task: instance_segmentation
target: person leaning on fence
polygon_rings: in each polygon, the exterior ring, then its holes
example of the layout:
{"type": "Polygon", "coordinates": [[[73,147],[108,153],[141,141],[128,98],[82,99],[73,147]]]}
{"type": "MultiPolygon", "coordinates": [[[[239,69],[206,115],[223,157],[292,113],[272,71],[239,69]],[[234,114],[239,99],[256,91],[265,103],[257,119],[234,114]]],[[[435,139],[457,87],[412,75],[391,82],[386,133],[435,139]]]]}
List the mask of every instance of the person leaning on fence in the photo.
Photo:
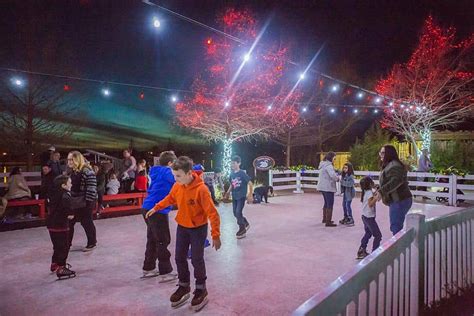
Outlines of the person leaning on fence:
{"type": "Polygon", "coordinates": [[[412,205],[412,195],[408,186],[407,173],[407,168],[400,160],[397,152],[394,146],[390,145],[386,145],[381,148],[379,153],[381,169],[379,180],[379,187],[374,197],[379,201],[382,200],[385,205],[389,206],[390,228],[393,236],[403,228],[405,217],[412,205]]]}
{"type": "Polygon", "coordinates": [[[319,180],[317,185],[317,189],[322,193],[324,199],[323,214],[323,218],[322,222],[325,223],[325,227],[331,227],[338,226],[332,221],[332,217],[334,202],[334,196],[336,191],[336,182],[340,180],[336,173],[333,165],[336,155],[334,152],[328,152],[320,163],[319,166],[319,180]]]}
{"type": "Polygon", "coordinates": [[[70,175],[72,182],[71,194],[73,198],[72,206],[74,213],[74,217],[69,223],[69,234],[70,246],[72,243],[74,232],[74,226],[76,222],[80,222],[84,229],[87,237],[87,244],[83,251],[89,251],[94,249],[97,243],[96,234],[96,228],[93,222],[93,211],[96,207],[97,195],[97,181],[96,176],[89,163],[79,151],[73,151],[69,153],[67,158],[68,166],[71,170],[70,175]]]}

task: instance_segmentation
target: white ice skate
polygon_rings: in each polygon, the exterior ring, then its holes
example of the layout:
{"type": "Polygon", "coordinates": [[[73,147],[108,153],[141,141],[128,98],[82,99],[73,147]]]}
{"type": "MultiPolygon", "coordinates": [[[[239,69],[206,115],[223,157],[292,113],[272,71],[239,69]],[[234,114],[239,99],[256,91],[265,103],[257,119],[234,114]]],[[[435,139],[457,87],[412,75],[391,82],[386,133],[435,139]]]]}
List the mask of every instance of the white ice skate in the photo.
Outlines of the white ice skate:
{"type": "Polygon", "coordinates": [[[143,277],[142,275],[141,279],[144,279],[156,277],[160,275],[158,270],[156,269],[152,269],[154,270],[148,270],[150,271],[144,270],[143,271],[143,277]]]}
{"type": "Polygon", "coordinates": [[[159,276],[159,283],[165,283],[170,282],[177,279],[178,277],[177,273],[176,273],[170,272],[172,273],[164,274],[159,276]]]}

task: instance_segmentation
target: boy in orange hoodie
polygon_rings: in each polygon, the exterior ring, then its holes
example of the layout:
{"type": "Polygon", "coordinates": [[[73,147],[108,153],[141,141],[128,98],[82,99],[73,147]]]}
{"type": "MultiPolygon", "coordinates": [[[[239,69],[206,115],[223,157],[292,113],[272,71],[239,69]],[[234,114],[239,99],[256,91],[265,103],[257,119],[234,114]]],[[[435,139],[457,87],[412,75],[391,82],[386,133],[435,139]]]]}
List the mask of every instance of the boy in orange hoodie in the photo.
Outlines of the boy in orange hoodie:
{"type": "Polygon", "coordinates": [[[191,304],[193,310],[198,311],[204,307],[208,302],[206,286],[206,271],[204,257],[204,245],[208,231],[208,220],[211,225],[211,234],[214,248],[218,250],[221,246],[220,235],[220,218],[209,191],[200,176],[192,171],[193,162],[189,157],[181,156],[172,164],[172,171],[176,181],[168,195],[147,212],[146,219],[158,211],[175,204],[179,207],[175,219],[177,223],[175,259],[178,271],[179,287],[170,297],[171,307],[178,307],[184,304],[190,297],[190,274],[187,261],[187,253],[190,246],[192,253],[191,261],[194,268],[194,276],[196,280],[196,286],[191,304]]]}

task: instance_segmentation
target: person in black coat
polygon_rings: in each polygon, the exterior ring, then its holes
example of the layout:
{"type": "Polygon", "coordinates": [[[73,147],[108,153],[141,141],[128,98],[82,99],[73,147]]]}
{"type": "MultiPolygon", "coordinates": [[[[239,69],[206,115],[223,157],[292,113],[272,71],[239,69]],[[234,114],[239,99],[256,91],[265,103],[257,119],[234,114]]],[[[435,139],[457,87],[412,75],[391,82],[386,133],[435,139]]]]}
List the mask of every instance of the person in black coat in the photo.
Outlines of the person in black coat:
{"type": "Polygon", "coordinates": [[[39,197],[42,199],[46,200],[48,204],[51,197],[54,184],[54,180],[55,176],[52,171],[51,167],[47,164],[42,166],[41,182],[40,193],[39,197]]]}
{"type": "Polygon", "coordinates": [[[68,234],[69,230],[69,223],[68,216],[72,214],[71,205],[71,195],[70,191],[72,186],[71,178],[69,176],[61,175],[54,179],[52,194],[50,198],[50,205],[46,224],[53,246],[53,253],[51,266],[50,268],[51,272],[56,272],[58,278],[75,276],[75,272],[69,269],[69,267],[66,263],[69,251],[69,238],[68,234]]]}

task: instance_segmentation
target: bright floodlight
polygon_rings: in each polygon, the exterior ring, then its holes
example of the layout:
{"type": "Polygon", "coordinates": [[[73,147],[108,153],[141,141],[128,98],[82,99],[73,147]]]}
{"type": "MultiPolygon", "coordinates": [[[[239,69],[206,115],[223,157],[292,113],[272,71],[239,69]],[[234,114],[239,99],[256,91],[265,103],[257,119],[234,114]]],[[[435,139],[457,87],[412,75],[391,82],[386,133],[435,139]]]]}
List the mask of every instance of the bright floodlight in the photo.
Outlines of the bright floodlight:
{"type": "Polygon", "coordinates": [[[246,53],[248,54],[245,54],[243,59],[244,59],[245,62],[249,61],[251,56],[249,55],[251,54],[246,53]]]}
{"type": "Polygon", "coordinates": [[[339,85],[333,85],[331,88],[332,91],[335,92],[337,91],[339,87],[337,86],[339,85]]]}
{"type": "Polygon", "coordinates": [[[109,89],[103,89],[102,92],[104,96],[110,96],[110,94],[111,94],[109,89]]]}
{"type": "Polygon", "coordinates": [[[177,96],[172,96],[171,99],[172,102],[175,103],[179,100],[178,99],[177,96]]]}
{"type": "Polygon", "coordinates": [[[380,103],[381,102],[381,98],[379,97],[378,96],[375,100],[376,103],[380,103]]]}
{"type": "Polygon", "coordinates": [[[364,95],[363,92],[359,92],[357,95],[358,98],[361,99],[362,99],[364,95]]]}
{"type": "Polygon", "coordinates": [[[333,108],[331,108],[330,111],[331,113],[335,113],[335,109],[333,108]]]}
{"type": "Polygon", "coordinates": [[[154,17],[153,20],[153,26],[156,28],[160,28],[161,24],[160,20],[158,18],[154,17]]]}
{"type": "Polygon", "coordinates": [[[300,78],[302,81],[305,77],[305,73],[301,73],[299,77],[300,77],[300,78]]]}

